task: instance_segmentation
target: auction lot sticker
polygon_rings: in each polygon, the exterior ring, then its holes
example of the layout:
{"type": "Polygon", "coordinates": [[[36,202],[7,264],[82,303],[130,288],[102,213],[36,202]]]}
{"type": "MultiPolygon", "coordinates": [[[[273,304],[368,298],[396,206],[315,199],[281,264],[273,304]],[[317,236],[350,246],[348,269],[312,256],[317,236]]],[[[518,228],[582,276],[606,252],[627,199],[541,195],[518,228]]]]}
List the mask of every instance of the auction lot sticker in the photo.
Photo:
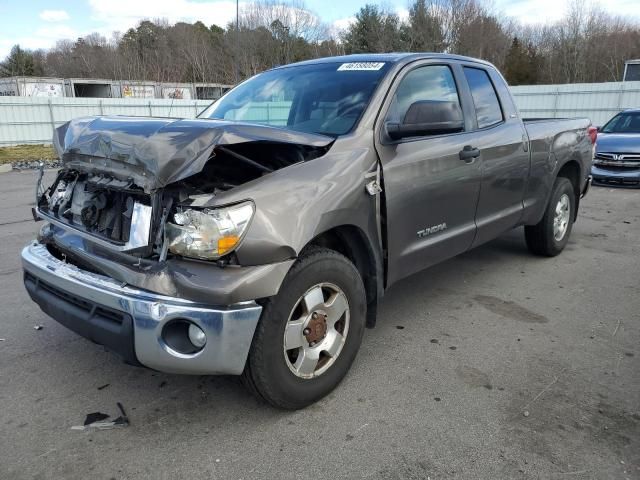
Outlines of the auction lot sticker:
{"type": "Polygon", "coordinates": [[[336,70],[341,71],[375,71],[379,70],[384,66],[384,62],[355,62],[351,63],[344,63],[336,70]]]}

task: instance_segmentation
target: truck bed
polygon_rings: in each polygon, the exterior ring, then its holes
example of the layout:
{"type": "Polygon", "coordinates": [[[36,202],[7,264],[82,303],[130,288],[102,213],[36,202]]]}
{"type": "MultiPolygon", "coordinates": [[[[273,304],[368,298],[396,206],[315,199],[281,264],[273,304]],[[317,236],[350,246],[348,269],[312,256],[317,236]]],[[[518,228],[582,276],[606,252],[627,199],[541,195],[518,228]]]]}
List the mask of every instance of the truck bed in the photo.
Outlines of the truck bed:
{"type": "MultiPolygon", "coordinates": [[[[528,118],[522,120],[529,138],[531,155],[538,153],[544,153],[553,152],[557,155],[565,150],[568,145],[575,147],[578,145],[588,145],[580,141],[586,136],[591,122],[588,118],[528,118]]],[[[587,158],[581,157],[585,168],[588,166],[583,161],[590,160],[589,154],[587,158]]]]}
{"type": "Polygon", "coordinates": [[[539,220],[546,204],[547,199],[553,187],[553,182],[557,174],[558,165],[562,165],[569,161],[573,161],[580,165],[578,173],[579,181],[575,188],[578,194],[584,190],[591,167],[593,147],[587,131],[592,122],[586,118],[538,118],[534,119],[524,119],[523,123],[529,138],[530,164],[530,182],[525,200],[525,217],[534,222],[539,220]],[[554,172],[552,176],[548,174],[554,172]]]}

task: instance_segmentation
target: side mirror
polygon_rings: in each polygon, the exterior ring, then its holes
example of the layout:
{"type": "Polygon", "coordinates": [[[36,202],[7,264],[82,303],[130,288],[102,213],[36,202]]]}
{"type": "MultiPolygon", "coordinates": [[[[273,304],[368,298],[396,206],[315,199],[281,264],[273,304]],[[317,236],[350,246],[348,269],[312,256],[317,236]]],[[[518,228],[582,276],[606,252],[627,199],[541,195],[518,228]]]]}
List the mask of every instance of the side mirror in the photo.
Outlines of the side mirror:
{"type": "Polygon", "coordinates": [[[408,137],[453,133],[459,132],[464,130],[464,121],[461,109],[457,102],[424,100],[416,102],[410,105],[401,124],[388,122],[386,128],[387,135],[393,140],[397,140],[408,137]]]}

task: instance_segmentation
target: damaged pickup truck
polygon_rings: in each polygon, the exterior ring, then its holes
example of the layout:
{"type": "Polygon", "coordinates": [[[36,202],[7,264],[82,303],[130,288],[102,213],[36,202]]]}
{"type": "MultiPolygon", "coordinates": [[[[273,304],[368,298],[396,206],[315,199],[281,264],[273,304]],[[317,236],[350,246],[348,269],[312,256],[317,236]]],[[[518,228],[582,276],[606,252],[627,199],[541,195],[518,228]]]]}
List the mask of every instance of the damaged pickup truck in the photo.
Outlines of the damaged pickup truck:
{"type": "Polygon", "coordinates": [[[353,363],[366,327],[374,327],[377,307],[386,289],[399,280],[481,244],[523,224],[527,244],[533,253],[550,257],[560,253],[568,241],[581,197],[588,187],[594,137],[587,119],[522,121],[503,78],[492,65],[475,59],[441,54],[382,54],[319,59],[273,69],[240,84],[194,119],[98,117],[75,119],[57,129],[53,141],[64,165],[51,185],[38,184],[34,216],[45,221],[37,239],[23,249],[24,283],[32,299],[50,316],[77,333],[119,354],[126,362],[166,372],[190,374],[241,374],[248,387],[273,405],[299,409],[323,397],[339,383],[353,363]]]}

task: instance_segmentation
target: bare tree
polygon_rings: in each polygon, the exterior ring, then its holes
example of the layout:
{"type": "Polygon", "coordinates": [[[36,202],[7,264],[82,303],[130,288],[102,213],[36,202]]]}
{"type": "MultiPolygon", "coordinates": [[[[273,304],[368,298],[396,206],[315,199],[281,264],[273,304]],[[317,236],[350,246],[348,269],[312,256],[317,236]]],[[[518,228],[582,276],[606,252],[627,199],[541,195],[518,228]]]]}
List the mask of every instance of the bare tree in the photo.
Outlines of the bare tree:
{"type": "Polygon", "coordinates": [[[231,83],[247,77],[278,65],[317,57],[349,53],[401,51],[439,51],[466,55],[487,59],[501,68],[508,64],[513,79],[543,83],[595,82],[620,80],[626,59],[637,57],[640,50],[640,23],[636,20],[611,15],[599,7],[573,0],[563,17],[556,23],[544,25],[523,25],[500,14],[485,0],[411,0],[408,19],[402,20],[390,8],[376,4],[365,5],[355,15],[356,21],[340,34],[334,32],[300,0],[260,0],[243,5],[237,30],[234,22],[223,29],[215,25],[207,26],[201,22],[169,24],[165,19],[145,20],[124,33],[116,32],[108,39],[96,33],[74,40],[63,40],[47,51],[26,52],[24,57],[34,61],[34,73],[70,78],[78,77],[177,82],[210,82],[231,83]],[[524,66],[528,69],[526,74],[516,71],[524,66]]]}

